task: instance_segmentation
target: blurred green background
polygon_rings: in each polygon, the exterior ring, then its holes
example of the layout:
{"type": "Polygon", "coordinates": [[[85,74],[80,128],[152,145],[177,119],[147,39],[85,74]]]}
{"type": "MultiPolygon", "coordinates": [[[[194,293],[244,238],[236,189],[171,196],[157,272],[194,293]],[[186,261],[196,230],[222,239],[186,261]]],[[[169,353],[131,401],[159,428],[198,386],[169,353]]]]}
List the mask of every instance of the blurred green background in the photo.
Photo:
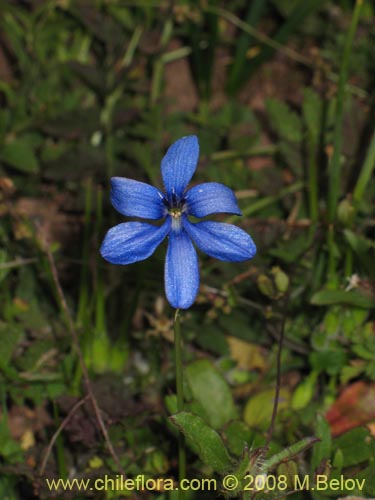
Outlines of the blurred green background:
{"type": "MultiPolygon", "coordinates": [[[[182,315],[186,377],[186,401],[208,429],[215,429],[234,463],[240,461],[245,444],[254,449],[263,445],[271,417],[275,384],[277,351],[283,322],[285,327],[279,412],[270,449],[270,457],[307,436],[317,436],[321,442],[275,465],[273,471],[314,475],[316,470],[366,479],[364,491],[298,492],[297,497],[375,496],[375,407],[374,250],[373,171],[375,163],[374,104],[374,6],[370,0],[252,0],[148,1],[0,0],[0,498],[25,500],[40,498],[130,498],[131,493],[49,491],[43,477],[99,477],[119,471],[107,449],[92,408],[87,402],[66,418],[85,393],[82,371],[53,274],[55,266],[102,414],[122,466],[129,476],[176,477],[176,430],[166,417],[174,411],[173,312],[165,300],[163,281],[164,246],[146,261],[125,267],[108,265],[97,252],[107,229],[124,220],[109,204],[109,178],[114,175],[132,178],[161,187],[160,161],[170,143],[191,132],[199,137],[201,156],[194,182],[221,181],[235,190],[244,217],[217,218],[238,225],[250,233],[259,248],[255,260],[239,264],[222,263],[201,254],[201,291],[193,308],[182,315]],[[62,422],[64,426],[48,454],[47,445],[62,422]]],[[[206,455],[191,444],[188,459],[189,477],[219,477],[222,471],[214,461],[215,447],[206,455]]],[[[219,493],[189,492],[188,498],[217,498],[219,493]]],[[[161,491],[144,493],[144,497],[175,498],[161,491]]]]}

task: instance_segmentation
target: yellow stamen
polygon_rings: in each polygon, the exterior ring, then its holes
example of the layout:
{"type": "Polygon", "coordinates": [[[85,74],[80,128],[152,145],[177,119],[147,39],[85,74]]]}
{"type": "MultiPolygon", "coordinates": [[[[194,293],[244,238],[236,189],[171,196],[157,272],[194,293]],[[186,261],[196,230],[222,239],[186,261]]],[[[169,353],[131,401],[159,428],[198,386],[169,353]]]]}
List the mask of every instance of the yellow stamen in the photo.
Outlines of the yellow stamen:
{"type": "Polygon", "coordinates": [[[182,210],[179,208],[172,208],[169,210],[169,214],[173,217],[172,218],[176,219],[182,216],[182,210]]]}

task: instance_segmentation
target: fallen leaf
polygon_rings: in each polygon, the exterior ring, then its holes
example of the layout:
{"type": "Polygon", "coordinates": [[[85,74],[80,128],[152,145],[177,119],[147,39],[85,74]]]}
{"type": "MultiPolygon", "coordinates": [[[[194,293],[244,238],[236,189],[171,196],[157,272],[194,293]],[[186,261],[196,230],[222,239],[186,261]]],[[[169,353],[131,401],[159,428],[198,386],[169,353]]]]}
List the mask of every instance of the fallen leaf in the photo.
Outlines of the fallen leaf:
{"type": "Polygon", "coordinates": [[[351,429],[368,423],[375,419],[375,383],[370,384],[360,381],[345,387],[338,398],[327,412],[326,417],[331,429],[332,435],[337,436],[351,429]]]}

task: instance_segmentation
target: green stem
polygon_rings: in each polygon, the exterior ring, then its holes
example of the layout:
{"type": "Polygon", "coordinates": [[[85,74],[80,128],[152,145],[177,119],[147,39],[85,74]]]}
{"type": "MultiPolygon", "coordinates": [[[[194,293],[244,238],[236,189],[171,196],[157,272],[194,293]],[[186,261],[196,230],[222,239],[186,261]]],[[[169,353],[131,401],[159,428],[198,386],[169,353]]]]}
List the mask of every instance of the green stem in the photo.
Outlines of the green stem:
{"type": "MultiPolygon", "coordinates": [[[[374,130],[368,150],[364,163],[356,183],[355,187],[353,191],[353,203],[355,214],[359,211],[360,204],[373,174],[373,171],[375,167],[375,130],[374,130]]],[[[353,251],[351,247],[347,247],[345,257],[345,276],[351,276],[353,272],[353,251]]]]}
{"type": "MultiPolygon", "coordinates": [[[[182,411],[184,406],[183,399],[183,377],[182,354],[182,342],[180,328],[179,309],[176,309],[174,320],[174,333],[175,355],[176,388],[177,396],[177,406],[178,412],[182,411]]],[[[185,442],[184,435],[180,432],[178,436],[178,440],[179,452],[178,456],[179,480],[180,481],[186,477],[186,465],[185,442]]],[[[179,500],[184,500],[184,492],[180,488],[178,496],[179,500]]]]}
{"type": "Polygon", "coordinates": [[[334,228],[331,223],[328,228],[327,236],[328,256],[328,281],[332,286],[336,281],[336,267],[335,263],[336,257],[335,247],[334,232],[334,228]]]}
{"type": "Polygon", "coordinates": [[[358,209],[360,203],[371,178],[373,171],[375,167],[375,130],[374,130],[365,160],[353,192],[353,203],[355,208],[358,209]]]}
{"type": "Polygon", "coordinates": [[[360,15],[363,0],[356,0],[355,6],[349,30],[347,34],[340,68],[335,115],[335,124],[333,140],[333,152],[331,160],[329,163],[328,216],[329,226],[327,236],[327,240],[329,256],[329,280],[334,280],[336,273],[336,263],[334,233],[334,229],[333,225],[336,219],[337,203],[339,196],[339,189],[341,178],[341,160],[342,140],[344,108],[345,93],[349,70],[349,62],[352,50],[354,38],[360,15]]]}
{"type": "Polygon", "coordinates": [[[316,144],[313,138],[311,133],[309,133],[308,140],[308,186],[309,204],[310,218],[314,226],[318,219],[318,175],[316,159],[316,144]]]}
{"type": "Polygon", "coordinates": [[[346,37],[342,60],[340,68],[337,98],[336,100],[335,123],[333,145],[333,152],[329,167],[329,184],[328,207],[328,219],[330,223],[334,222],[336,214],[336,208],[339,195],[339,190],[341,175],[341,161],[342,137],[343,123],[344,105],[346,85],[348,78],[349,62],[353,44],[354,37],[358,23],[363,0],[356,0],[356,2],[349,30],[346,37]]]}

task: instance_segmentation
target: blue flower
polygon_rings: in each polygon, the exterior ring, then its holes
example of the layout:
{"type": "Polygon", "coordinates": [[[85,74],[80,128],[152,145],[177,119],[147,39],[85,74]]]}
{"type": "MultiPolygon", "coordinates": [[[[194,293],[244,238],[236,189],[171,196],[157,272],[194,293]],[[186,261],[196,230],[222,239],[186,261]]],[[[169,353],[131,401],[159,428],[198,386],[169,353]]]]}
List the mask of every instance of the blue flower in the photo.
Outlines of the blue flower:
{"type": "Polygon", "coordinates": [[[205,183],[186,189],[196,169],[199,155],[199,144],[196,136],[187,136],[176,141],[168,150],[161,163],[161,171],[165,192],[145,183],[125,178],[115,177],[111,179],[111,201],[115,209],[124,215],[152,220],[164,219],[162,225],[158,226],[143,222],[126,222],[115,226],[108,231],[100,250],[102,257],[111,263],[125,265],[148,258],[168,235],[169,239],[165,265],[165,289],[168,300],[173,307],[187,309],[193,304],[199,289],[199,271],[197,254],[193,242],[201,250],[211,256],[224,261],[237,262],[250,259],[256,254],[256,247],[251,237],[243,230],[230,224],[207,221],[193,223],[188,220],[189,215],[199,218],[216,213],[228,213],[241,215],[234,193],[230,188],[215,182],[205,183]]]}

